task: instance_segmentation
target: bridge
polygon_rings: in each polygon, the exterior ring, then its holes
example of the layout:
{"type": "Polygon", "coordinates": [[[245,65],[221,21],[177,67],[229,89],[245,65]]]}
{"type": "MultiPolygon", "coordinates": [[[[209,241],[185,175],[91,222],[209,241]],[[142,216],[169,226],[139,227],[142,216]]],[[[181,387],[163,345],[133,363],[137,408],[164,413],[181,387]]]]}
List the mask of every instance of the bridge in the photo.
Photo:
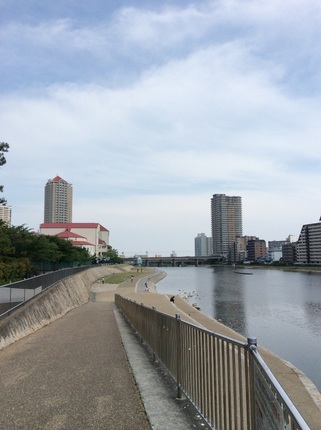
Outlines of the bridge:
{"type": "MultiPolygon", "coordinates": [[[[161,267],[165,266],[180,267],[191,265],[196,266],[204,265],[208,265],[221,262],[224,262],[226,258],[225,255],[217,254],[219,255],[203,256],[173,256],[167,257],[157,256],[153,257],[143,256],[139,256],[142,261],[142,266],[149,267],[161,267]]],[[[124,262],[128,264],[137,265],[137,257],[125,257],[124,262]]]]}

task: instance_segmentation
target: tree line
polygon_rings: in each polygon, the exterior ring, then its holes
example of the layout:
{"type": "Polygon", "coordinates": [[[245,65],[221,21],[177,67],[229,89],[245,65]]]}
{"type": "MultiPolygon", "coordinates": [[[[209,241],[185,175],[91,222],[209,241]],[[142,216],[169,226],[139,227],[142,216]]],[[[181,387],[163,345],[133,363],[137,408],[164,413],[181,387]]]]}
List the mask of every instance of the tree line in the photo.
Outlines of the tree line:
{"type": "MultiPolygon", "coordinates": [[[[86,249],[76,247],[66,240],[52,236],[39,235],[32,232],[25,226],[12,227],[0,220],[0,285],[26,278],[39,274],[44,268],[45,264],[52,269],[59,268],[79,264],[90,261],[90,257],[86,249]]],[[[9,150],[9,144],[5,142],[0,142],[0,167],[6,163],[5,155],[9,150]]],[[[6,199],[0,196],[0,205],[6,204],[6,199]]],[[[3,193],[3,185],[0,185],[0,193],[3,193]]]]}
{"type": "MultiPolygon", "coordinates": [[[[9,226],[0,219],[0,285],[37,275],[43,271],[94,263],[121,263],[122,259],[118,255],[118,251],[111,248],[104,254],[103,258],[97,260],[96,256],[91,257],[86,249],[72,245],[69,241],[55,236],[43,235],[38,234],[31,231],[25,226],[9,226]]],[[[9,151],[9,144],[4,142],[0,142],[0,167],[6,163],[5,153],[9,151]]],[[[6,204],[6,199],[0,196],[0,205],[6,204]]],[[[0,193],[3,193],[3,185],[0,185],[0,193]]]]}
{"type": "Polygon", "coordinates": [[[9,226],[0,220],[0,284],[4,284],[33,276],[38,274],[46,268],[53,270],[60,268],[91,263],[91,257],[86,249],[74,246],[67,240],[53,236],[41,235],[33,232],[24,226],[9,226]]]}

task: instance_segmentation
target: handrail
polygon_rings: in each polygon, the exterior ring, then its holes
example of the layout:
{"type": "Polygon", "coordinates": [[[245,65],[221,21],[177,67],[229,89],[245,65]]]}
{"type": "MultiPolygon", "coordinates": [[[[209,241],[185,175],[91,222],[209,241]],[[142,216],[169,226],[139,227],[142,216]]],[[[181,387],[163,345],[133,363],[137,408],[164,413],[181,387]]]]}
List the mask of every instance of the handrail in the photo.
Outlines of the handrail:
{"type": "Polygon", "coordinates": [[[237,430],[276,429],[309,430],[308,426],[280,385],[258,352],[255,338],[248,338],[248,342],[244,343],[208,330],[181,320],[179,314],[174,317],[158,311],[154,308],[149,308],[116,294],[115,303],[151,350],[154,357],[158,359],[176,382],[178,399],[183,394],[192,402],[199,412],[212,428],[223,430],[237,430]]]}
{"type": "MultiPolygon", "coordinates": [[[[292,423],[291,429],[310,430],[310,428],[305,421],[299,412],[270,369],[267,365],[257,349],[256,345],[252,343],[249,347],[252,354],[257,362],[261,368],[262,372],[267,379],[271,386],[270,388],[274,388],[275,392],[274,395],[282,405],[283,413],[285,416],[287,413],[292,423]],[[284,410],[287,409],[287,411],[284,410]]],[[[287,421],[286,415],[283,420],[287,421]]],[[[289,421],[285,423],[289,425],[289,421]]]]}
{"type": "Polygon", "coordinates": [[[12,313],[15,310],[31,299],[36,295],[48,288],[55,283],[70,276],[83,271],[91,267],[92,266],[79,266],[81,267],[69,268],[63,269],[48,273],[36,276],[12,283],[0,286],[0,293],[5,290],[9,290],[8,297],[6,301],[2,304],[14,305],[5,311],[0,313],[0,318],[4,318],[12,313]],[[23,298],[15,299],[12,298],[12,291],[22,290],[23,298]],[[33,291],[33,295],[26,299],[26,291],[33,291]],[[40,290],[36,293],[37,288],[40,290]]]}

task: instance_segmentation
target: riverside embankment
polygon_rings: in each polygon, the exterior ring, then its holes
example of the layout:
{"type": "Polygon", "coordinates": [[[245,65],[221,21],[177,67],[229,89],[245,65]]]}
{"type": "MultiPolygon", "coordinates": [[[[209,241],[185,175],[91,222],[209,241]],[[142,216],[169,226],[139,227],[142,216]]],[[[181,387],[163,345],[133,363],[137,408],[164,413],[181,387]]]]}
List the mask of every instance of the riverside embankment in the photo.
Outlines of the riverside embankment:
{"type": "Polygon", "coordinates": [[[98,267],[90,268],[76,275],[64,279],[58,282],[48,289],[39,294],[27,302],[12,314],[0,321],[0,350],[5,347],[47,325],[61,317],[71,310],[89,301],[91,286],[97,279],[117,273],[128,272],[132,266],[100,266],[98,267]]]}
{"type": "MultiPolygon", "coordinates": [[[[305,374],[290,363],[281,358],[265,348],[259,347],[259,351],[274,374],[311,429],[321,430],[321,395],[313,383],[307,378],[305,374]]],[[[179,295],[175,296],[174,303],[169,301],[172,294],[152,294],[158,290],[153,284],[159,279],[149,276],[150,292],[146,293],[143,288],[144,282],[140,283],[141,287],[134,289],[129,282],[121,284],[116,291],[123,296],[149,307],[156,307],[157,310],[175,316],[176,312],[180,314],[182,319],[193,324],[199,325],[209,330],[231,338],[246,342],[246,338],[223,324],[207,316],[190,305],[179,295]]]]}

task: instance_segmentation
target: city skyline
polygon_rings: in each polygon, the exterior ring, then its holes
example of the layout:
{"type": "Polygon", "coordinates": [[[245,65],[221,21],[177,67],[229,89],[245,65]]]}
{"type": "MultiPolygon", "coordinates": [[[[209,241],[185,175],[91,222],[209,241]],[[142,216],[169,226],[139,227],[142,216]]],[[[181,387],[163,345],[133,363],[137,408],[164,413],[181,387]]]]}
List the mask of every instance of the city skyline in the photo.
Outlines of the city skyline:
{"type": "Polygon", "coordinates": [[[1,55],[7,62],[0,72],[0,104],[1,140],[9,143],[10,149],[6,156],[7,162],[0,170],[3,195],[12,209],[12,224],[26,226],[37,231],[43,219],[43,187],[46,179],[58,174],[73,184],[73,222],[99,222],[110,230],[110,244],[121,253],[134,253],[194,255],[194,236],[201,232],[211,236],[210,195],[221,194],[242,196],[244,235],[254,235],[267,241],[284,240],[290,233],[299,236],[302,225],[317,222],[321,214],[320,167],[321,54],[314,43],[321,35],[321,4],[315,0],[258,1],[220,0],[197,3],[186,1],[141,1],[120,0],[117,4],[100,0],[75,6],[71,0],[43,4],[40,0],[21,3],[14,0],[0,4],[1,55]]]}

